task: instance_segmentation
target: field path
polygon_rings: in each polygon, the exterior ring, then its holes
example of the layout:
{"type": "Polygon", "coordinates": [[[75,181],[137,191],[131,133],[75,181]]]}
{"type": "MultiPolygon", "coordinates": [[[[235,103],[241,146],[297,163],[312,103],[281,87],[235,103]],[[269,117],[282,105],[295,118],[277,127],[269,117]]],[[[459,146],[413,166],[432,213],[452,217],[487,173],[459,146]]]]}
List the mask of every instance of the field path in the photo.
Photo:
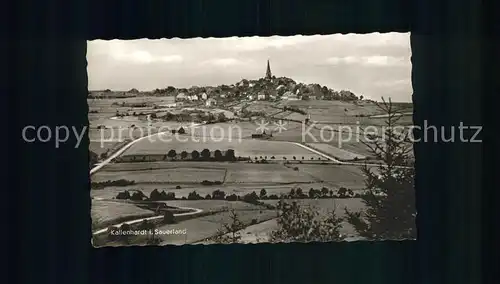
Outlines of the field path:
{"type": "MultiPolygon", "coordinates": [[[[346,162],[340,161],[335,158],[331,156],[314,149],[306,145],[296,142],[289,142],[308,150],[316,154],[326,158],[332,161],[341,165],[342,165],[365,166],[363,165],[379,167],[381,166],[383,167],[386,165],[380,164],[372,164],[360,163],[346,162]]],[[[412,167],[400,166],[394,166],[397,168],[410,168],[412,167]]]]}
{"type": "MultiPolygon", "coordinates": [[[[142,222],[146,220],[154,220],[164,218],[163,214],[158,216],[155,216],[146,218],[142,218],[130,221],[129,221],[114,225],[112,226],[117,226],[119,227],[124,224],[128,224],[130,225],[142,222]]],[[[176,207],[179,209],[192,210],[193,212],[180,213],[174,214],[173,213],[174,217],[186,216],[198,214],[204,211],[202,209],[186,207],[176,207]]],[[[93,232],[93,235],[96,235],[104,233],[108,230],[108,228],[104,228],[93,232]]]]}
{"type": "MultiPolygon", "coordinates": [[[[159,135],[171,132],[169,131],[165,131],[163,132],[155,133],[153,134],[141,137],[128,143],[118,150],[112,154],[112,155],[102,162],[97,164],[95,167],[90,170],[90,175],[94,174],[96,172],[116,158],[120,156],[122,154],[129,148],[136,143],[148,138],[152,137],[156,135],[159,135]]],[[[191,128],[201,125],[202,124],[192,124],[188,127],[191,128]]]]}

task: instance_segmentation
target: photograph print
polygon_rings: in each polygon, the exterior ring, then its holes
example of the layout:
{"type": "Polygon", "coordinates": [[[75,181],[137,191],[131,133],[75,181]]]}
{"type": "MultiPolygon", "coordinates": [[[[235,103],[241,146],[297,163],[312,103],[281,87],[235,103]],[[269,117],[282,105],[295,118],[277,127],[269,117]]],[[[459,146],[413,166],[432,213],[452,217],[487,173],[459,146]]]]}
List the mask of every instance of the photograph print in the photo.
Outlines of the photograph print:
{"type": "Polygon", "coordinates": [[[111,246],[307,242],[323,242],[416,239],[412,101],[410,33],[373,33],[368,34],[336,34],[330,35],[172,39],[96,40],[87,42],[89,161],[93,247],[111,246]]]}

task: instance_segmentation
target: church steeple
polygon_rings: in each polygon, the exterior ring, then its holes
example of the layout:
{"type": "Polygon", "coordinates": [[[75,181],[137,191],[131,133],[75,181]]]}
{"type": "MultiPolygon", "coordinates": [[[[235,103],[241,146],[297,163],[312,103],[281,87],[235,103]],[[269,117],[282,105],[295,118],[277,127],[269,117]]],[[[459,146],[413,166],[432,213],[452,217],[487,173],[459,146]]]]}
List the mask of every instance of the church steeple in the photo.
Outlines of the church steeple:
{"type": "Polygon", "coordinates": [[[272,79],[272,75],[270,65],[269,60],[267,60],[267,67],[265,79],[272,79]]]}

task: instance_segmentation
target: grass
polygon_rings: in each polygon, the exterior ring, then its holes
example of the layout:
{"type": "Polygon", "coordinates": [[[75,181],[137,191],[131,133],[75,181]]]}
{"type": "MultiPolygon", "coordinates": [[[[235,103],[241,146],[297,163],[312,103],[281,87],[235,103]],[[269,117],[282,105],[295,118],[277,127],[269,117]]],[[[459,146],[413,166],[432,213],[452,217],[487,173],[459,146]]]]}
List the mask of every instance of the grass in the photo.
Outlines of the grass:
{"type": "Polygon", "coordinates": [[[329,144],[323,143],[309,143],[306,145],[319,151],[334,157],[339,160],[344,161],[362,160],[367,158],[365,156],[361,155],[339,148],[333,146],[329,144]]]}
{"type": "Polygon", "coordinates": [[[185,151],[192,152],[194,149],[200,152],[204,149],[209,149],[210,151],[221,150],[234,149],[236,156],[255,158],[253,157],[267,156],[269,160],[272,155],[279,159],[285,158],[290,159],[294,156],[299,157],[305,156],[308,159],[321,157],[313,153],[292,143],[277,141],[272,141],[252,139],[224,139],[218,140],[221,136],[216,136],[211,139],[210,138],[202,139],[186,136],[179,139],[171,138],[145,139],[135,144],[125,151],[124,155],[131,155],[166,154],[169,150],[173,149],[178,152],[185,151]]]}
{"type": "Polygon", "coordinates": [[[229,209],[242,210],[246,210],[255,209],[256,206],[254,205],[239,201],[214,200],[175,200],[171,201],[166,202],[169,206],[194,208],[201,209],[206,211],[211,210],[229,209]]]}
{"type": "Polygon", "coordinates": [[[100,156],[101,154],[109,151],[109,153],[110,153],[122,144],[122,142],[102,142],[104,143],[99,142],[95,142],[91,141],[90,143],[89,141],[89,149],[100,156]]]}
{"type": "Polygon", "coordinates": [[[268,195],[275,194],[279,196],[282,193],[289,193],[291,188],[298,187],[309,190],[311,188],[319,189],[324,186],[328,187],[332,187],[332,185],[327,183],[318,183],[305,183],[275,184],[269,183],[227,184],[212,186],[206,186],[191,184],[180,184],[181,188],[179,189],[176,188],[177,184],[142,184],[129,187],[109,187],[99,190],[91,190],[90,194],[94,197],[109,199],[115,198],[117,194],[125,189],[130,190],[140,190],[148,196],[154,189],[158,189],[160,191],[165,190],[165,192],[174,192],[177,198],[187,197],[190,192],[195,191],[200,195],[204,197],[209,194],[218,189],[224,191],[228,195],[232,194],[241,195],[254,191],[258,194],[263,187],[266,190],[268,195]]]}
{"type": "Polygon", "coordinates": [[[238,166],[229,169],[226,179],[226,183],[295,183],[293,182],[304,183],[312,182],[316,181],[309,176],[309,175],[298,172],[279,164],[239,164],[238,166]]]}
{"type": "Polygon", "coordinates": [[[292,165],[299,168],[299,172],[303,172],[308,174],[314,177],[319,181],[327,183],[332,187],[337,188],[344,187],[353,189],[359,189],[364,188],[365,177],[362,172],[360,166],[332,165],[322,165],[302,164],[292,165]]]}
{"type": "MultiPolygon", "coordinates": [[[[337,216],[341,217],[345,217],[345,208],[354,211],[358,211],[363,210],[364,206],[360,199],[302,199],[298,200],[287,200],[287,202],[295,201],[300,205],[305,207],[308,206],[312,206],[318,209],[320,216],[324,217],[333,210],[335,210],[337,216]]],[[[264,221],[254,225],[251,225],[239,231],[241,235],[241,241],[244,243],[260,243],[269,241],[268,237],[272,232],[278,228],[277,218],[267,219],[262,218],[264,221]]],[[[354,229],[350,224],[345,221],[342,224],[341,233],[349,237],[356,236],[354,229]]],[[[264,203],[276,205],[278,201],[276,200],[265,200],[264,203]]],[[[272,215],[268,216],[272,218],[272,215]]]]}
{"type": "MultiPolygon", "coordinates": [[[[217,234],[223,223],[227,223],[230,222],[230,212],[222,212],[217,214],[202,217],[185,221],[175,224],[159,227],[160,230],[177,229],[181,230],[186,229],[187,233],[186,235],[174,235],[162,236],[163,242],[165,244],[178,244],[176,245],[195,243],[202,241],[207,238],[213,237],[217,234]]],[[[254,208],[241,210],[235,209],[242,223],[246,225],[250,225],[253,219],[260,221],[268,220],[276,217],[277,211],[264,209],[256,206],[254,208]]]]}
{"type": "MultiPolygon", "coordinates": [[[[159,225],[156,229],[164,231],[175,229],[180,230],[186,230],[186,235],[156,235],[163,240],[163,244],[174,244],[179,245],[188,243],[192,243],[214,236],[223,223],[229,221],[229,212],[226,211],[215,214],[179,222],[174,224],[164,225],[159,225]]],[[[235,209],[243,223],[249,225],[253,219],[260,220],[265,220],[270,219],[276,216],[275,210],[268,210],[263,207],[241,202],[231,202],[214,200],[214,201],[202,201],[174,201],[168,202],[169,205],[182,206],[200,208],[206,208],[206,210],[217,207],[226,206],[235,209]]]]}
{"type": "Polygon", "coordinates": [[[108,201],[96,200],[92,200],[91,211],[91,216],[94,227],[93,229],[103,228],[114,224],[131,220],[136,219],[150,217],[156,215],[152,211],[144,209],[138,207],[133,204],[120,202],[108,201]]]}
{"type": "Polygon", "coordinates": [[[198,184],[204,180],[215,181],[223,181],[226,173],[224,169],[196,168],[183,167],[185,168],[160,169],[152,170],[144,170],[124,171],[120,172],[114,171],[100,171],[92,176],[92,182],[101,182],[109,180],[114,180],[126,178],[134,181],[137,183],[193,183],[198,184]]]}
{"type": "MultiPolygon", "coordinates": [[[[92,176],[92,182],[101,182],[109,180],[127,179],[133,180],[138,184],[152,183],[175,184],[197,184],[204,180],[215,181],[220,181],[226,184],[259,184],[302,183],[311,183],[319,180],[316,178],[312,178],[309,173],[303,173],[277,163],[264,164],[260,164],[241,162],[236,163],[208,162],[173,162],[169,165],[170,162],[148,162],[144,163],[121,163],[107,166],[92,176]]],[[[317,165],[316,169],[321,170],[332,170],[323,165],[317,165]]]]}

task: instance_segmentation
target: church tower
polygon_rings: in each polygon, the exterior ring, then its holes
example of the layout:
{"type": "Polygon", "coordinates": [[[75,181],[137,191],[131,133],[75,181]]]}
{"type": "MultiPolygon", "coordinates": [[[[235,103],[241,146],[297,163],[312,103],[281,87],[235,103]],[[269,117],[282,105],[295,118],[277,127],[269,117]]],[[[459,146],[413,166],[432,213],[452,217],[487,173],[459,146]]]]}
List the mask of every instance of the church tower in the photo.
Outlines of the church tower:
{"type": "Polygon", "coordinates": [[[268,80],[272,79],[272,75],[270,65],[269,60],[267,60],[267,67],[265,79],[270,79],[268,80]]]}

